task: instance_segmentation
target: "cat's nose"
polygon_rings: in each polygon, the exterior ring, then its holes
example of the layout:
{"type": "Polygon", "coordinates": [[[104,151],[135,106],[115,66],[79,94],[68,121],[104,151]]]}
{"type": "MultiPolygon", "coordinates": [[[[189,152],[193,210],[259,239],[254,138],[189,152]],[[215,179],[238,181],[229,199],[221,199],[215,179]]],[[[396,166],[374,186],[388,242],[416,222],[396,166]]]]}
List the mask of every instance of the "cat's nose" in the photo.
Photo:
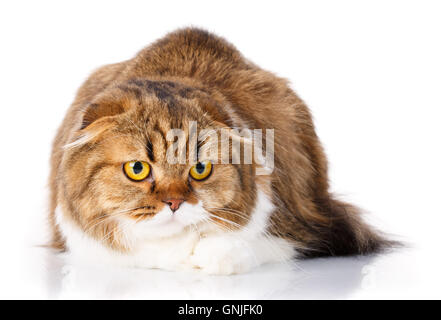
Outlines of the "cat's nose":
{"type": "Polygon", "coordinates": [[[167,199],[163,200],[163,202],[169,205],[170,209],[174,212],[179,209],[180,205],[185,201],[182,199],[167,199]]]}

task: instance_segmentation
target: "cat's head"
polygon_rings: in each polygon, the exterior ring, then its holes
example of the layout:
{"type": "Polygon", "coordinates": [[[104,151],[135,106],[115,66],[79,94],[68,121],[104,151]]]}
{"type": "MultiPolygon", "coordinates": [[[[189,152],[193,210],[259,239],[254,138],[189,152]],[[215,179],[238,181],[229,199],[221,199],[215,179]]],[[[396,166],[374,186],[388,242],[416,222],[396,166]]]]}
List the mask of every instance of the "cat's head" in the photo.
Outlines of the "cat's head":
{"type": "MultiPolygon", "coordinates": [[[[118,244],[118,229],[133,226],[142,237],[165,237],[205,223],[221,226],[226,229],[233,229],[247,222],[255,205],[257,194],[255,163],[245,164],[219,163],[221,158],[220,140],[213,144],[200,132],[218,132],[223,128],[233,126],[232,116],[217,107],[217,101],[204,91],[171,82],[162,82],[134,80],[111,88],[93,100],[78,116],[81,123],[65,149],[58,176],[64,181],[61,196],[64,200],[64,206],[72,213],[72,217],[85,231],[98,238],[107,237],[118,244]],[[197,146],[191,145],[191,133],[197,123],[197,146]],[[178,143],[180,132],[185,138],[178,143]],[[197,156],[192,158],[195,148],[197,156]]],[[[231,152],[226,156],[230,161],[234,152],[230,138],[226,148],[231,152]]]]}

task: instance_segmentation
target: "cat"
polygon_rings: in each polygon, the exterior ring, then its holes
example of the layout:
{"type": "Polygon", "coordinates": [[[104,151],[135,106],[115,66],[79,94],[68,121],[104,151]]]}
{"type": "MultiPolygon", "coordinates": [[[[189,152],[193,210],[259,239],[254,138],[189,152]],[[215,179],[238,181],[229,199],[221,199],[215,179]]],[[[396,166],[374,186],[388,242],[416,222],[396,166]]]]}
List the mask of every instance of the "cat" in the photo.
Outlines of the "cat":
{"type": "MultiPolygon", "coordinates": [[[[231,274],[245,272],[266,263],[313,257],[375,253],[391,246],[392,242],[364,222],[357,208],[334,198],[329,191],[326,155],[315,132],[310,112],[304,103],[290,88],[287,81],[261,69],[246,59],[226,40],[199,28],[184,28],[171,33],[139,52],[133,59],[99,68],[81,86],[56,135],[51,158],[50,190],[51,194],[49,220],[52,232],[52,246],[65,252],[73,259],[85,262],[175,270],[199,269],[209,274],[231,274]],[[197,139],[196,161],[169,163],[169,150],[176,138],[170,139],[169,133],[178,128],[188,138],[192,122],[197,124],[198,130],[227,131],[227,161],[239,150],[232,148],[232,141],[239,141],[241,149],[253,142],[246,136],[238,135],[234,129],[253,129],[274,130],[273,141],[263,134],[263,145],[274,145],[266,154],[273,157],[273,168],[266,168],[255,156],[249,163],[218,163],[208,151],[218,146],[210,142],[203,152],[204,139],[197,139]]],[[[190,148],[184,148],[184,156],[189,160],[190,148]]]]}

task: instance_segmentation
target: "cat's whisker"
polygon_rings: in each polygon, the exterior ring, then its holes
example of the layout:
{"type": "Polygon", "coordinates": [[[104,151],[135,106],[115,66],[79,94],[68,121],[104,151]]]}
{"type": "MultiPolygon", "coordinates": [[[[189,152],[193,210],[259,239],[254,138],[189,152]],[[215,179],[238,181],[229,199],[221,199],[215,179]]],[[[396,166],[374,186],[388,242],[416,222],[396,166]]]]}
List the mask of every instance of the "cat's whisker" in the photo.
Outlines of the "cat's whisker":
{"type": "Polygon", "coordinates": [[[210,215],[211,216],[222,221],[230,224],[238,228],[243,227],[243,226],[237,223],[225,218],[219,216],[212,213],[209,213],[210,215]]]}
{"type": "MultiPolygon", "coordinates": [[[[273,249],[272,253],[276,255],[283,256],[282,251],[283,251],[275,242],[275,240],[271,234],[266,230],[265,226],[261,226],[261,229],[260,234],[267,242],[273,249]]],[[[213,215],[220,220],[234,225],[237,226],[238,224],[229,220],[210,213],[213,217],[213,215]]],[[[232,232],[236,232],[236,236],[240,234],[237,233],[238,229],[227,228],[232,232]]],[[[240,226],[240,224],[238,228],[240,228],[244,230],[249,230],[247,226],[240,226]]],[[[282,261],[285,263],[289,263],[283,259],[277,259],[282,261]]],[[[217,208],[218,210],[222,210],[224,208],[217,208]]],[[[239,211],[237,211],[237,213],[242,213],[239,211]]],[[[219,222],[217,225],[220,226],[219,222]]],[[[246,218],[250,219],[249,217],[246,218]]]]}
{"type": "Polygon", "coordinates": [[[228,208],[216,207],[208,207],[205,209],[211,210],[227,212],[237,216],[245,220],[249,221],[251,218],[244,213],[240,211],[228,208]]]}
{"type": "Polygon", "coordinates": [[[116,211],[106,214],[104,214],[95,219],[93,219],[88,225],[87,223],[85,227],[85,232],[88,232],[99,225],[111,218],[116,218],[124,215],[131,211],[144,208],[146,206],[140,206],[138,207],[137,207],[126,209],[120,211],[116,211]],[[96,221],[97,220],[99,221],[92,225],[90,225],[91,223],[96,221]]]}
{"type": "MultiPolygon", "coordinates": [[[[280,251],[282,251],[279,247],[275,242],[274,236],[269,233],[267,229],[267,225],[263,223],[258,223],[260,231],[261,234],[273,249],[273,253],[276,253],[278,250],[280,254],[281,255],[280,251]]],[[[246,214],[240,211],[230,208],[214,207],[206,208],[230,213],[240,217],[248,221],[252,219],[250,218],[252,217],[246,216],[246,214]]],[[[248,226],[241,226],[242,229],[247,230],[248,230],[248,226]]]]}
{"type": "MultiPolygon", "coordinates": [[[[131,243],[129,245],[129,238],[127,237],[127,233],[125,232],[125,228],[131,224],[131,221],[125,221],[127,222],[119,223],[117,226],[116,231],[114,231],[114,232],[113,238],[111,244],[112,247],[118,237],[121,233],[125,240],[124,243],[125,247],[127,248],[131,247],[131,243]]],[[[136,223],[138,222],[140,218],[139,218],[134,222],[136,223]]]]}
{"type": "Polygon", "coordinates": [[[91,221],[90,223],[85,226],[85,228],[84,232],[87,233],[88,233],[94,229],[95,229],[105,222],[109,222],[107,221],[111,218],[114,218],[118,216],[123,215],[123,213],[119,214],[115,214],[111,216],[105,215],[107,216],[101,216],[97,219],[91,221]],[[96,222],[92,225],[89,225],[93,222],[96,222]],[[96,221],[97,220],[99,221],[96,221]]]}
{"type": "MultiPolygon", "coordinates": [[[[113,238],[110,244],[110,246],[114,246],[113,245],[117,239],[117,237],[121,234],[124,236],[125,240],[124,244],[127,249],[127,244],[129,243],[125,229],[128,226],[133,222],[129,220],[128,221],[118,222],[113,230],[111,230],[105,234],[101,240],[102,244],[106,241],[113,235],[113,238]]],[[[140,217],[134,222],[137,223],[141,217],[140,217]]]]}

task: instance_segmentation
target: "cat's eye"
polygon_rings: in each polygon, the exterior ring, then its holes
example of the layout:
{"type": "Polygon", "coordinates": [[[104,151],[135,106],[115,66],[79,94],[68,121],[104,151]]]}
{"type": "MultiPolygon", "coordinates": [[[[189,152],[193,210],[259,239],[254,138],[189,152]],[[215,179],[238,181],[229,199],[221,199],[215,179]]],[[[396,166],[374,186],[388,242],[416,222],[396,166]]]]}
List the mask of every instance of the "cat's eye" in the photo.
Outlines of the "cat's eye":
{"type": "Polygon", "coordinates": [[[212,171],[213,166],[211,162],[209,161],[201,161],[203,162],[199,162],[193,166],[191,168],[189,173],[192,178],[199,181],[203,180],[209,177],[212,171]]]}
{"type": "Polygon", "coordinates": [[[129,161],[124,164],[123,167],[124,172],[129,179],[136,181],[141,181],[145,179],[149,176],[150,172],[151,171],[150,166],[147,162],[141,161],[129,161]]]}

